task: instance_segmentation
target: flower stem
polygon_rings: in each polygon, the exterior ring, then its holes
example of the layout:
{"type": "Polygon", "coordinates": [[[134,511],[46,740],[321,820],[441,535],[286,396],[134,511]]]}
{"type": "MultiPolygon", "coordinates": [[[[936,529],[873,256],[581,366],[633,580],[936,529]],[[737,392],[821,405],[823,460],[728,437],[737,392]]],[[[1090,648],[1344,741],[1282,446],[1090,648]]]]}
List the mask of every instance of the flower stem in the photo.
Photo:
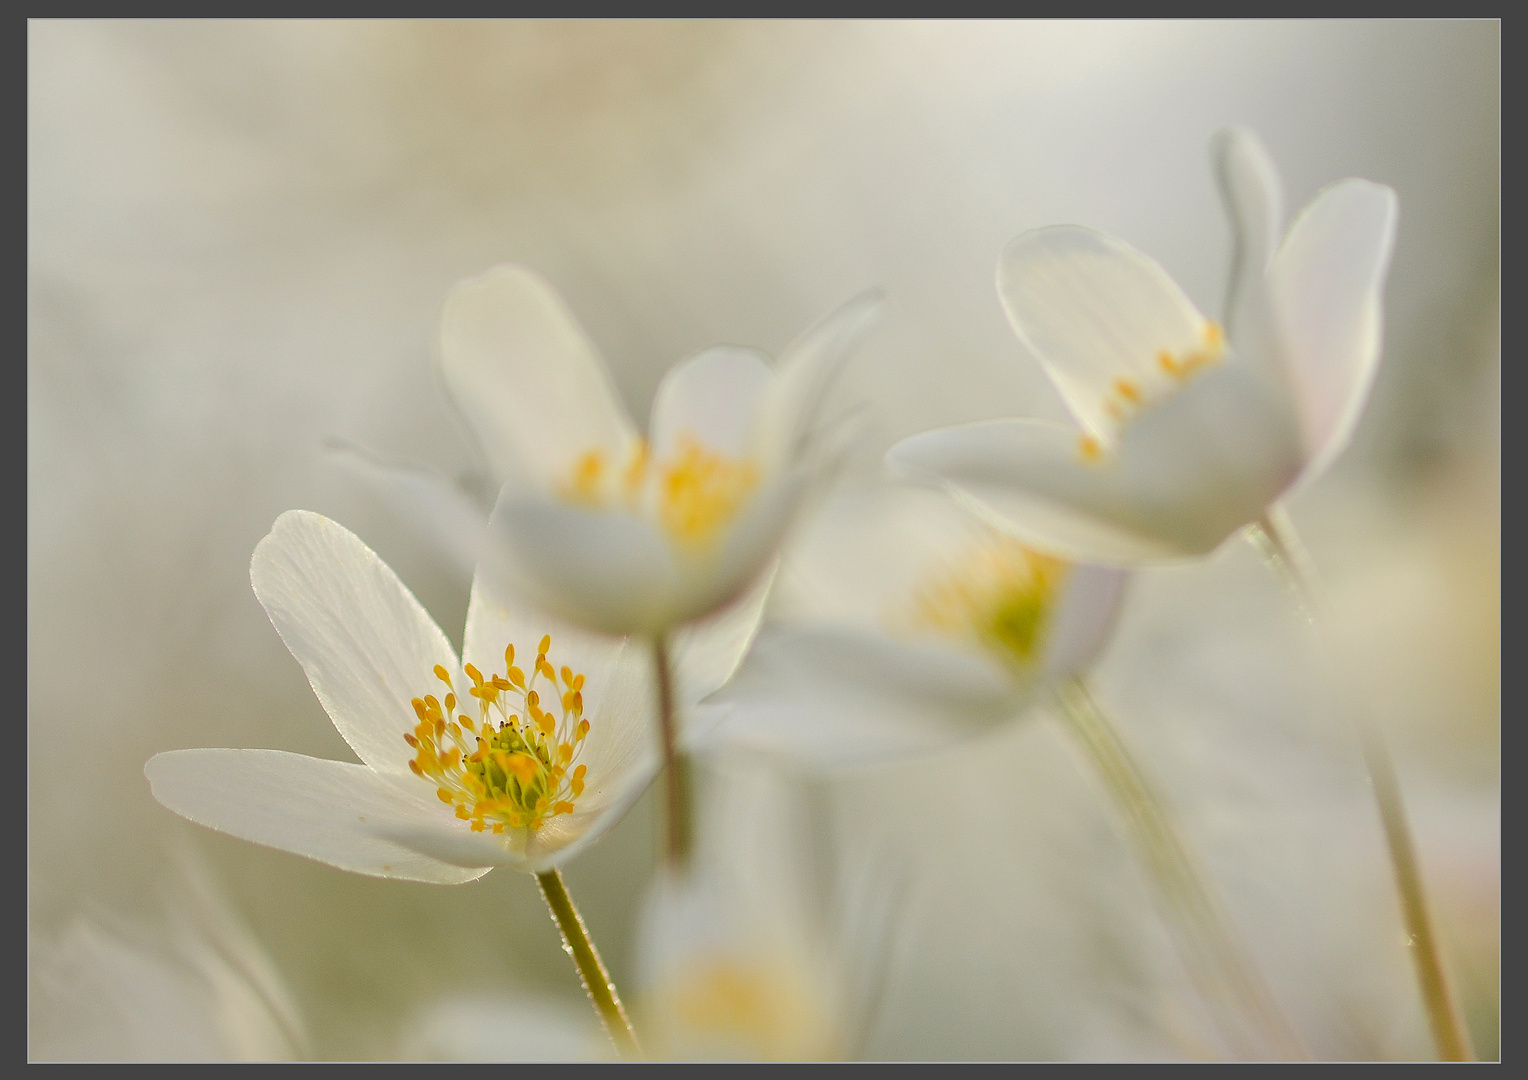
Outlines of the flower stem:
{"type": "Polygon", "coordinates": [[[623,1058],[636,1059],[641,1057],[641,1049],[612,982],[575,907],[558,870],[554,868],[535,875],[551,912],[561,932],[565,949],[574,960],[586,989],[612,1041],[623,1058]]]}
{"type": "Polygon", "coordinates": [[[679,748],[673,676],[665,638],[659,635],[654,638],[653,648],[663,755],[665,764],[667,817],[666,828],[666,857],[671,869],[681,873],[688,865],[692,842],[690,762],[687,755],[679,748]]]}
{"type": "MultiPolygon", "coordinates": [[[[1451,1061],[1475,1060],[1472,1043],[1449,983],[1432,924],[1398,779],[1382,733],[1362,714],[1353,721],[1382,824],[1395,877],[1403,919],[1421,993],[1440,1058],[1451,1061]]],[[[1299,597],[1305,616],[1320,635],[1315,616],[1317,600],[1313,567],[1283,507],[1275,506],[1251,529],[1251,539],[1299,597]]]]}
{"type": "Polygon", "coordinates": [[[1243,1058],[1271,1055],[1281,1059],[1305,1059],[1308,1054],[1235,934],[1198,865],[1181,838],[1167,810],[1119,734],[1079,676],[1056,688],[1063,716],[1092,761],[1123,814],[1131,836],[1143,860],[1161,912],[1190,975],[1235,1054],[1243,1058]]]}

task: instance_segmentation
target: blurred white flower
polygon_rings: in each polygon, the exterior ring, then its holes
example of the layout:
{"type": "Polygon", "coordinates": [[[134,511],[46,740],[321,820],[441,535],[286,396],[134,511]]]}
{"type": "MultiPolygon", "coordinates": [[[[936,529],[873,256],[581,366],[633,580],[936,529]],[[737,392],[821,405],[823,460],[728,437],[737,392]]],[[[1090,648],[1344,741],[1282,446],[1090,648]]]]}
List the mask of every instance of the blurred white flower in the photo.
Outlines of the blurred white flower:
{"type": "Polygon", "coordinates": [[[832,427],[821,423],[817,407],[827,384],[881,311],[879,294],[866,292],[835,311],[787,348],[774,367],[755,349],[713,346],[669,370],[656,392],[647,439],[639,435],[614,391],[605,364],[549,282],[524,266],[502,265],[457,286],[446,300],[439,333],[439,361],[446,383],[502,484],[486,556],[515,592],[574,623],[610,633],[661,633],[731,604],[767,571],[792,513],[816,473],[833,459],[832,427]]]}
{"type": "MultiPolygon", "coordinates": [[[[465,630],[463,664],[438,626],[388,567],[352,533],[318,514],[293,510],[282,515],[253,554],[250,571],[255,592],[340,733],[364,764],[353,764],[274,750],[196,749],[159,753],[144,766],[156,799],[199,824],[355,872],[451,885],[476,879],[498,864],[539,872],[558,865],[607,830],[643,791],[657,769],[646,730],[653,700],[648,653],[618,640],[558,625],[556,668],[544,618],[534,624],[497,600],[480,580],[474,584],[465,630]]],[[[726,621],[715,622],[685,638],[676,652],[681,687],[708,694],[735,665],[741,640],[726,621]]]]}
{"type": "Polygon", "coordinates": [[[825,768],[935,749],[1019,715],[1048,685],[1087,669],[1109,638],[1129,572],[1120,569],[1071,564],[1038,553],[980,521],[942,493],[917,488],[879,485],[841,490],[792,538],[777,576],[775,608],[736,675],[711,701],[730,710],[711,735],[717,741],[786,756],[810,767],[825,768]]]}
{"type": "Polygon", "coordinates": [[[807,854],[813,848],[801,787],[756,760],[713,759],[702,803],[699,846],[688,874],[660,873],[649,887],[639,921],[636,1019],[649,1057],[688,1060],[841,1060],[859,1057],[878,1011],[901,913],[903,886],[887,866],[861,856],[835,886],[835,905],[824,911],[807,854]]]}
{"type": "Polygon", "coordinates": [[[1280,182],[1266,150],[1249,131],[1231,130],[1218,135],[1214,148],[1221,186],[1237,240],[1224,329],[1204,317],[1158,263],[1116,238],[1075,225],[1027,231],[1009,243],[998,265],[998,291],[1013,328],[1043,366],[1083,430],[1022,418],[990,421],[922,433],[893,446],[887,460],[901,472],[943,482],[1014,534],[1071,558],[1133,564],[1205,554],[1243,526],[1259,522],[1273,503],[1321,474],[1348,443],[1371,386],[1380,353],[1383,289],[1395,233],[1397,202],[1393,189],[1364,180],[1349,178],[1323,189],[1283,233],[1280,182]]]}
{"type": "Polygon", "coordinates": [[[173,917],[168,935],[120,924],[120,920],[78,916],[56,940],[29,940],[29,971],[32,984],[29,1059],[65,1061],[238,1061],[293,1060],[307,1055],[305,1026],[282,977],[258,940],[231,908],[199,864],[182,859],[182,875],[164,907],[173,917]]]}
{"type": "Polygon", "coordinates": [[[608,1060],[609,1041],[590,1011],[545,995],[537,997],[497,992],[463,993],[442,997],[418,1010],[404,1022],[399,1040],[398,1057],[403,1060],[462,1062],[562,1062],[608,1060]]]}

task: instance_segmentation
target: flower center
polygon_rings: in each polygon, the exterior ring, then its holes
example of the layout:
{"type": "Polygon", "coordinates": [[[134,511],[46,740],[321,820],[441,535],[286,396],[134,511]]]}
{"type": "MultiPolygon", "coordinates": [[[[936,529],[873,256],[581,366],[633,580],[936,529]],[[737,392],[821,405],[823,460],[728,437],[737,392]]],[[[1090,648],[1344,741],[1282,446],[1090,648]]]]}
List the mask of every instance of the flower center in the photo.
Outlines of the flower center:
{"type": "Polygon", "coordinates": [[[994,537],[966,551],[954,570],[946,572],[914,595],[914,617],[919,626],[976,643],[1003,658],[1008,663],[1024,668],[1034,663],[1044,643],[1059,592],[1070,567],[1065,561],[1038,553],[1009,537],[994,537]]]}
{"type": "Polygon", "coordinates": [[[587,766],[575,763],[591,725],[582,717],[584,676],[563,665],[559,673],[547,659],[551,637],[542,638],[530,681],[514,663],[514,645],[505,647],[506,674],[486,678],[469,662],[464,669],[474,685],[466,691],[476,705],[458,699],[448,670],[437,664],[433,673],[445,686],[444,703],[433,695],[412,699],[419,723],[404,739],[417,753],[410,763],[411,772],[436,784],[439,798],[455,808],[457,818],[470,821],[472,830],[502,833],[507,828],[537,830],[547,817],[571,813],[584,788],[587,766]],[[548,695],[560,697],[557,716],[543,708],[538,682],[543,675],[549,682],[548,695]]]}
{"type": "Polygon", "coordinates": [[[735,515],[758,484],[758,468],[753,462],[717,454],[690,436],[681,436],[672,451],[661,459],[653,459],[645,441],[638,441],[623,463],[610,462],[602,450],[589,450],[577,460],[564,493],[573,501],[602,507],[620,507],[635,513],[650,512],[672,539],[688,549],[704,548],[735,515]]]}
{"type": "Polygon", "coordinates": [[[794,1060],[832,1056],[835,1049],[831,1020],[831,1005],[804,972],[781,959],[714,954],[696,958],[676,977],[649,991],[645,998],[648,1024],[664,1050],[684,1056],[691,1051],[737,1053],[766,1060],[794,1060]]]}
{"type": "MultiPolygon", "coordinates": [[[[1176,353],[1166,349],[1159,350],[1155,358],[1158,377],[1150,380],[1151,385],[1144,388],[1141,382],[1125,377],[1116,378],[1105,395],[1104,406],[1106,413],[1121,426],[1142,409],[1170,394],[1202,369],[1220,360],[1224,356],[1225,345],[1223,332],[1217,322],[1206,320],[1200,329],[1200,347],[1176,353]]],[[[1100,439],[1090,433],[1079,436],[1079,452],[1084,461],[1093,462],[1102,459],[1105,448],[1100,439]]]]}

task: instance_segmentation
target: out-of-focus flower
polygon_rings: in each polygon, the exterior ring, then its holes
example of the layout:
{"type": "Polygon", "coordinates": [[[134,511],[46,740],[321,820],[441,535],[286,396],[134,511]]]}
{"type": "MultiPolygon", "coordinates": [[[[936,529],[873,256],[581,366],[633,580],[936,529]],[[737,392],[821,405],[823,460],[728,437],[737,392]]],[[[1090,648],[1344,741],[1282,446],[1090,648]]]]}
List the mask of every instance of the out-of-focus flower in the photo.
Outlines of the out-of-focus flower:
{"type": "Polygon", "coordinates": [[[1070,558],[1133,564],[1205,554],[1242,527],[1260,521],[1273,503],[1321,474],[1348,443],[1372,384],[1380,353],[1383,290],[1395,232],[1397,201],[1393,189],[1354,177],[1327,186],[1299,213],[1281,240],[1281,183],[1266,151],[1251,132],[1236,129],[1218,135],[1214,148],[1221,187],[1237,240],[1224,329],[1203,316],[1159,264],[1120,240],[1079,226],[1057,226],[1024,233],[1008,245],[998,266],[998,292],[1015,331],[1044,367],[1083,430],[1032,420],[989,421],[922,433],[893,446],[887,460],[903,473],[941,481],[1016,535],[1070,558]]]}
{"type": "Polygon", "coordinates": [[[879,315],[882,302],[875,291],[857,297],[805,332],[772,367],[763,353],[732,346],[711,347],[668,371],[656,393],[647,438],[640,436],[614,392],[605,364],[549,282],[524,266],[502,265],[457,286],[446,300],[439,332],[439,362],[447,385],[503,485],[490,531],[487,559],[515,593],[578,625],[616,634],[654,634],[699,619],[734,602],[767,571],[794,510],[816,474],[834,459],[834,426],[822,423],[818,408],[825,386],[879,315]]]}
{"type": "MultiPolygon", "coordinates": [[[[186,818],[240,837],[374,876],[453,884],[473,880],[500,864],[540,872],[560,864],[611,826],[648,785],[657,767],[646,732],[653,702],[648,655],[623,641],[558,625],[555,655],[542,617],[534,625],[477,581],[469,605],[462,663],[435,622],[389,568],[351,532],[318,514],[292,510],[278,519],[251,559],[253,589],[340,733],[364,764],[353,764],[273,750],[197,749],[159,753],[144,767],[157,800],[186,818]]],[[[740,637],[713,620],[707,633],[692,633],[676,656],[681,686],[707,694],[735,667],[740,637]]]]}
{"type": "Polygon", "coordinates": [[[1128,571],[1067,563],[1038,553],[978,520],[941,493],[916,488],[880,485],[839,491],[788,546],[776,583],[776,606],[735,678],[711,700],[731,710],[713,732],[718,741],[784,755],[818,768],[930,750],[1019,715],[1048,684],[1085,670],[1106,642],[1122,596],[1128,571]]]}
{"type": "Polygon", "coordinates": [[[493,992],[463,993],[435,1000],[413,1014],[402,1025],[397,1054],[403,1060],[463,1062],[563,1062],[604,1060],[609,1058],[609,1041],[588,1010],[551,997],[493,992]]]}
{"type": "Polygon", "coordinates": [[[839,1060],[857,1057],[874,1021],[890,960],[903,897],[900,883],[881,865],[860,859],[834,890],[837,903],[826,909],[819,901],[805,853],[813,846],[801,811],[802,791],[758,761],[713,759],[703,801],[698,849],[688,874],[660,873],[649,888],[639,924],[636,1017],[647,1052],[651,1057],[687,1060],[839,1060]]]}
{"type": "Polygon", "coordinates": [[[55,941],[32,939],[29,948],[33,1019],[29,1042],[30,1060],[97,1061],[235,1061],[294,1060],[308,1052],[304,1024],[277,969],[258,940],[226,903],[203,869],[193,862],[183,862],[180,886],[172,890],[165,908],[173,917],[168,936],[85,916],[76,917],[55,941]]]}

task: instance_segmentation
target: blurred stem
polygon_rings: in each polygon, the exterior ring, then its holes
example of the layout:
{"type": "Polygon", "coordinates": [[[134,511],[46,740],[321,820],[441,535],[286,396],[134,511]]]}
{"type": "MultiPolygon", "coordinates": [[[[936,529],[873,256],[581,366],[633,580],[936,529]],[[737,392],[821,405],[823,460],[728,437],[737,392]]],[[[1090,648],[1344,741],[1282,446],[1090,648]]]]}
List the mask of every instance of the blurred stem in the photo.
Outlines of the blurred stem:
{"type": "Polygon", "coordinates": [[[676,709],[672,670],[665,637],[661,634],[654,637],[653,649],[666,786],[666,857],[671,868],[677,872],[683,872],[688,865],[692,841],[690,761],[678,746],[676,709]]]}
{"type": "Polygon", "coordinates": [[[535,875],[563,938],[565,949],[574,960],[586,989],[612,1041],[623,1058],[630,1060],[641,1058],[641,1051],[634,1032],[621,1004],[618,995],[575,907],[558,870],[554,869],[535,875]]]}
{"type": "Polygon", "coordinates": [[[1236,936],[1198,866],[1143,771],[1080,677],[1067,680],[1056,690],[1068,727],[1088,754],[1124,816],[1130,836],[1142,858],[1160,910],[1194,984],[1238,1057],[1256,1057],[1270,1054],[1280,1059],[1304,1059],[1309,1056],[1236,936]]]}
{"type": "MultiPolygon", "coordinates": [[[[1472,1043],[1447,977],[1432,924],[1398,779],[1383,734],[1361,713],[1355,716],[1354,723],[1387,843],[1407,936],[1421,993],[1440,1058],[1450,1061],[1475,1060],[1472,1043]]],[[[1249,537],[1299,597],[1306,619],[1319,631],[1315,616],[1318,606],[1314,568],[1283,506],[1275,505],[1252,528],[1249,537]]],[[[1325,654],[1324,641],[1317,646],[1325,654]]]]}

